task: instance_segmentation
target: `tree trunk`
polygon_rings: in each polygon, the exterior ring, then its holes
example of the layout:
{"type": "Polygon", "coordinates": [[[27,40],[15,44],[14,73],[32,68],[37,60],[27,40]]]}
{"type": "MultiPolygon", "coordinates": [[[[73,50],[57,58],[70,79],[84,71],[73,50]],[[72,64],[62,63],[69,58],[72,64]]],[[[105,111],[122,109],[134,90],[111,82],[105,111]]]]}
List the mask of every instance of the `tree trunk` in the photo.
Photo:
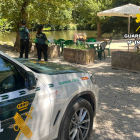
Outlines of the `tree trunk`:
{"type": "Polygon", "coordinates": [[[97,37],[100,38],[102,37],[101,30],[101,23],[97,23],[97,37]]]}
{"type": "MultiPolygon", "coordinates": [[[[17,25],[17,29],[16,33],[17,31],[16,40],[14,46],[15,50],[19,52],[20,50],[20,38],[19,34],[20,20],[19,23],[17,25]]],[[[26,20],[27,18],[27,14],[25,10],[28,5],[28,0],[24,0],[24,2],[22,6],[21,13],[21,20],[26,20]]]]}
{"type": "Polygon", "coordinates": [[[15,50],[19,52],[20,50],[20,40],[19,31],[17,31],[16,40],[14,46],[15,50]]]}

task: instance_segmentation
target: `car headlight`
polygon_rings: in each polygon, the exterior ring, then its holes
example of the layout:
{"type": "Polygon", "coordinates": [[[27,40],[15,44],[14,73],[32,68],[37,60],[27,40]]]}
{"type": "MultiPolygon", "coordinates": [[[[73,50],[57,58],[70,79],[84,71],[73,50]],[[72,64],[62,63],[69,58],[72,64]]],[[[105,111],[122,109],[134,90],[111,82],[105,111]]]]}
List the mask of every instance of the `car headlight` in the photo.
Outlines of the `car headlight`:
{"type": "Polygon", "coordinates": [[[92,75],[90,78],[92,83],[95,84],[96,84],[96,81],[94,76],[92,75]]]}

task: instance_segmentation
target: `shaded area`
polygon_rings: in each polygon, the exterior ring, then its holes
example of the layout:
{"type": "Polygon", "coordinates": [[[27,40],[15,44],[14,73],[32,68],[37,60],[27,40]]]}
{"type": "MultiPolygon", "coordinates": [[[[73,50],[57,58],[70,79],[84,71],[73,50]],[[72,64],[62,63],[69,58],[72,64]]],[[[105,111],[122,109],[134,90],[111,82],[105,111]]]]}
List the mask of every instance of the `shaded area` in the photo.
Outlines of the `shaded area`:
{"type": "Polygon", "coordinates": [[[131,73],[126,71],[119,70],[115,70],[111,69],[111,58],[107,58],[104,60],[97,60],[93,63],[95,64],[85,65],[71,64],[60,59],[52,60],[53,61],[58,63],[59,62],[64,64],[68,64],[73,66],[78,67],[92,73],[95,76],[97,84],[99,87],[99,111],[96,116],[94,125],[90,140],[95,140],[99,139],[101,140],[105,140],[114,139],[112,140],[125,139],[129,140],[136,139],[136,140],[140,139],[140,101],[139,103],[140,97],[140,74],[135,73],[131,73]]]}
{"type": "MultiPolygon", "coordinates": [[[[140,74],[127,72],[128,71],[116,70],[111,69],[111,58],[106,57],[108,58],[101,60],[94,60],[96,61],[92,64],[88,65],[83,65],[72,63],[67,62],[62,60],[63,57],[62,57],[58,59],[52,59],[48,60],[57,63],[65,64],[80,68],[87,71],[91,73],[95,76],[97,84],[99,87],[99,111],[96,116],[94,125],[90,140],[107,140],[111,139],[116,140],[126,139],[127,140],[136,139],[136,140],[140,139],[140,101],[139,103],[140,97],[140,74]]],[[[78,83],[77,86],[81,86],[78,83]]],[[[8,54],[11,56],[13,55],[8,54]]]]}

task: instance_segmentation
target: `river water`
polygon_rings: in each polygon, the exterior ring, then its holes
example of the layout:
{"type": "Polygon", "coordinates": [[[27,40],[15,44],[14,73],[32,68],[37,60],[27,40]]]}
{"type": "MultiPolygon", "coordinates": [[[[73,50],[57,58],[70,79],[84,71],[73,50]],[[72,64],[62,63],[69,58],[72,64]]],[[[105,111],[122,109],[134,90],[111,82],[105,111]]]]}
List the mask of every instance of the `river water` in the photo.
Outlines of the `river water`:
{"type": "MultiPolygon", "coordinates": [[[[78,31],[72,30],[65,30],[63,31],[50,31],[44,32],[46,31],[42,32],[45,33],[48,39],[56,39],[56,40],[61,38],[62,39],[66,40],[73,39],[74,34],[79,33],[84,34],[82,33],[86,33],[87,37],[87,38],[92,37],[97,37],[97,31],[85,30],[76,30],[78,31]]],[[[16,32],[9,32],[11,33],[6,33],[1,36],[0,37],[0,41],[5,42],[15,42],[16,34],[16,32]]],[[[35,38],[36,31],[32,32],[30,32],[31,36],[31,38],[35,38]]],[[[104,34],[101,36],[105,37],[109,37],[111,35],[109,34],[104,34]]]]}

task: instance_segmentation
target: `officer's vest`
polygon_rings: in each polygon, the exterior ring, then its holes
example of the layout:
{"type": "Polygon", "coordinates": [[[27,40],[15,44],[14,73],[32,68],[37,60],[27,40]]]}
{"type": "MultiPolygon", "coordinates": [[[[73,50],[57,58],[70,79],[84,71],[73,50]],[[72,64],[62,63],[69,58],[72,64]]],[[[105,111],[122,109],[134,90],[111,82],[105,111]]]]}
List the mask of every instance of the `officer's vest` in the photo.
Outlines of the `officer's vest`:
{"type": "Polygon", "coordinates": [[[42,33],[38,34],[40,35],[36,34],[36,38],[39,39],[37,38],[45,39],[45,34],[42,33]]]}
{"type": "Polygon", "coordinates": [[[19,32],[23,34],[27,39],[28,37],[28,33],[26,31],[26,27],[21,27],[20,29],[19,27],[19,32]]]}

